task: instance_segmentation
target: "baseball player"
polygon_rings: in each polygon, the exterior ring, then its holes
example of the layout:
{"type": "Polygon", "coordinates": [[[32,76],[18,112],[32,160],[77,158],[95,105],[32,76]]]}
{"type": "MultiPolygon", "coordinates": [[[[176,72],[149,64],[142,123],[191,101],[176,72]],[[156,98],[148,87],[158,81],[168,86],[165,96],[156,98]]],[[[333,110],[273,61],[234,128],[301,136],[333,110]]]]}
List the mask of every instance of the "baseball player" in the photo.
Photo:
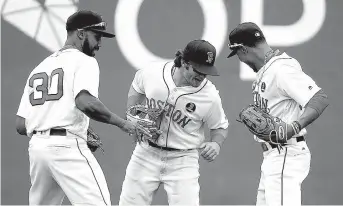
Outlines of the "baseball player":
{"type": "Polygon", "coordinates": [[[19,134],[31,137],[29,144],[29,153],[31,186],[29,194],[29,205],[61,205],[65,194],[73,205],[111,205],[109,190],[102,170],[96,159],[87,146],[87,129],[89,125],[89,118],[102,122],[119,126],[124,132],[133,133],[137,126],[121,118],[107,109],[98,98],[99,78],[99,67],[97,61],[94,57],[96,52],[100,47],[102,37],[112,38],[116,35],[105,32],[106,26],[100,15],[90,11],[78,11],[69,17],[66,24],[67,36],[65,46],[45,59],[31,72],[26,83],[17,114],[16,127],[19,134]]]}
{"type": "Polygon", "coordinates": [[[150,205],[154,195],[162,182],[168,197],[169,205],[199,205],[199,165],[198,161],[199,155],[197,148],[201,148],[200,153],[206,160],[213,161],[218,155],[221,147],[226,137],[229,123],[223,110],[219,93],[213,83],[206,78],[207,75],[218,76],[218,72],[214,65],[216,54],[216,48],[208,42],[203,40],[195,40],[188,43],[184,50],[176,53],[175,61],[162,64],[151,64],[147,68],[137,71],[128,94],[128,107],[145,102],[149,108],[161,108],[165,110],[160,129],[162,133],[156,142],[149,141],[137,144],[127,168],[120,198],[119,205],[150,205]],[[204,142],[204,127],[205,123],[210,130],[211,142],[204,142]]]}
{"type": "Polygon", "coordinates": [[[308,175],[310,167],[311,155],[308,147],[306,143],[306,127],[318,118],[328,105],[328,101],[327,96],[320,87],[318,87],[314,80],[304,73],[298,61],[280,50],[274,50],[268,45],[264,36],[260,28],[255,23],[247,22],[238,25],[229,35],[229,47],[232,51],[228,57],[237,55],[239,60],[250,66],[257,74],[256,79],[253,83],[252,90],[254,104],[259,107],[268,111],[271,116],[278,117],[288,124],[286,133],[287,143],[282,145],[280,148],[276,145],[261,140],[255,136],[255,140],[261,142],[264,157],[261,168],[261,176],[257,194],[257,200],[256,205],[264,205],[275,206],[280,205],[301,206],[301,185],[303,181],[308,175]]]}

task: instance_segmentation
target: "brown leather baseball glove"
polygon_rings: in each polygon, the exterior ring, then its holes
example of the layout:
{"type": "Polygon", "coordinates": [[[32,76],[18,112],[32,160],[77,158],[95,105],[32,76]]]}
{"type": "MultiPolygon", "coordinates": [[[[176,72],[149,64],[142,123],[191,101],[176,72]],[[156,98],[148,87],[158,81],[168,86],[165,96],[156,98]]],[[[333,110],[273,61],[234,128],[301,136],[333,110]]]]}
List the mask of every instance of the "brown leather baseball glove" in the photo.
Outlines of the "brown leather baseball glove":
{"type": "Polygon", "coordinates": [[[265,141],[273,144],[277,144],[281,145],[287,142],[287,134],[289,125],[281,120],[280,118],[271,116],[266,110],[260,108],[255,105],[249,105],[242,110],[239,114],[239,119],[236,120],[242,123],[248,128],[251,133],[255,135],[259,138],[265,141]]]}

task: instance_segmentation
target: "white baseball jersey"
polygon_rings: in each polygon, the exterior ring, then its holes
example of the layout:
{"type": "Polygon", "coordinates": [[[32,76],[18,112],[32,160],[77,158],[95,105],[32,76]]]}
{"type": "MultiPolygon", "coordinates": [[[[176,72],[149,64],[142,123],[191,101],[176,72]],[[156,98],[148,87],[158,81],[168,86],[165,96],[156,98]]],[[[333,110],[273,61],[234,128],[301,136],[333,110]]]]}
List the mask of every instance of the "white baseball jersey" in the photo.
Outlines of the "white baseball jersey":
{"type": "MultiPolygon", "coordinates": [[[[252,86],[254,104],[262,108],[267,108],[271,115],[278,117],[288,124],[298,119],[304,111],[304,107],[313,96],[316,93],[321,89],[316,84],[311,77],[310,77],[303,72],[301,66],[297,60],[289,56],[285,53],[273,57],[258,71],[256,80],[253,83],[253,88],[252,86]]],[[[304,127],[297,136],[301,136],[307,133],[304,127]]],[[[263,141],[259,139],[255,137],[256,141],[263,141]]]]}
{"type": "Polygon", "coordinates": [[[99,67],[96,59],[88,56],[74,48],[56,52],[49,56],[36,67],[29,75],[19,107],[17,115],[26,119],[25,123],[28,135],[30,136],[34,130],[39,131],[44,131],[53,128],[65,128],[70,132],[86,139],[86,133],[89,123],[89,118],[76,107],[75,102],[75,98],[81,90],[86,90],[95,97],[98,97],[99,79],[99,67]]]}
{"type": "Polygon", "coordinates": [[[222,107],[221,99],[218,91],[211,81],[205,78],[199,87],[185,86],[187,87],[177,87],[173,81],[172,74],[173,62],[169,62],[165,64],[157,64],[137,71],[134,79],[132,83],[133,88],[139,93],[144,94],[146,97],[148,107],[153,108],[165,108],[166,112],[161,124],[160,128],[163,132],[158,141],[158,145],[168,147],[179,149],[191,149],[198,148],[204,140],[204,124],[206,123],[209,129],[227,128],[229,124],[222,107]]]}

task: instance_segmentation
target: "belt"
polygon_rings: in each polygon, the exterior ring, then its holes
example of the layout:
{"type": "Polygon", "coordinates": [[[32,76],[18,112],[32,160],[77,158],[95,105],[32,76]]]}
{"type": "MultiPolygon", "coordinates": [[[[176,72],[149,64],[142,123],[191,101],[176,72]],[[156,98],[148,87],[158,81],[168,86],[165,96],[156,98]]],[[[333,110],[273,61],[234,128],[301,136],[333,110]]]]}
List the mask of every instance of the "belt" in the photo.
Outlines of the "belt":
{"type": "MultiPolygon", "coordinates": [[[[297,142],[305,141],[305,137],[304,136],[300,136],[295,138],[297,142]]],[[[268,151],[268,145],[267,147],[266,143],[263,143],[261,144],[263,151],[268,151]]],[[[278,145],[276,144],[269,143],[269,145],[270,145],[272,149],[277,148],[278,145]]],[[[285,143],[283,144],[280,145],[283,146],[288,145],[285,143]]]]}
{"type": "MultiPolygon", "coordinates": [[[[49,132],[50,136],[66,136],[67,134],[67,133],[66,129],[58,128],[53,128],[51,129],[46,131],[47,132],[49,132]]],[[[38,131],[34,130],[33,133],[34,134],[43,134],[45,131],[38,131]]]]}
{"type": "Polygon", "coordinates": [[[194,150],[192,149],[180,149],[172,148],[168,147],[160,146],[150,141],[148,141],[148,144],[153,147],[156,148],[167,151],[185,151],[194,150]]]}

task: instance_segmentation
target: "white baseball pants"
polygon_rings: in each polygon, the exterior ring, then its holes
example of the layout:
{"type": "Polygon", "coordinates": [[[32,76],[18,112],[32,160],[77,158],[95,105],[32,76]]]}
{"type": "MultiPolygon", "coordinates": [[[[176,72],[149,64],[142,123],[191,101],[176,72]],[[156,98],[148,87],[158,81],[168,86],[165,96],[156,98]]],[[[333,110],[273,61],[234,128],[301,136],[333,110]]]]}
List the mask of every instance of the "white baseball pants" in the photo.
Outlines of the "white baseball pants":
{"type": "Polygon", "coordinates": [[[305,141],[299,142],[294,145],[285,146],[279,153],[277,149],[270,149],[263,153],[264,158],[261,167],[261,176],[257,194],[257,200],[256,205],[260,206],[264,205],[271,206],[277,206],[281,205],[288,206],[301,206],[301,185],[303,181],[307,176],[309,172],[311,159],[311,154],[305,141]]]}
{"type": "Polygon", "coordinates": [[[119,205],[150,205],[153,197],[162,182],[167,193],[169,205],[199,205],[199,191],[200,189],[198,181],[199,177],[199,165],[198,161],[199,157],[197,150],[183,151],[167,151],[158,149],[150,146],[146,143],[137,144],[127,168],[125,179],[122,186],[122,190],[120,198],[119,205]]]}
{"type": "Polygon", "coordinates": [[[67,136],[51,136],[48,134],[35,134],[31,139],[29,145],[30,174],[31,178],[31,186],[29,194],[29,205],[61,205],[66,194],[72,205],[111,205],[110,195],[104,175],[101,168],[96,159],[88,148],[85,140],[68,133],[67,136]]]}

